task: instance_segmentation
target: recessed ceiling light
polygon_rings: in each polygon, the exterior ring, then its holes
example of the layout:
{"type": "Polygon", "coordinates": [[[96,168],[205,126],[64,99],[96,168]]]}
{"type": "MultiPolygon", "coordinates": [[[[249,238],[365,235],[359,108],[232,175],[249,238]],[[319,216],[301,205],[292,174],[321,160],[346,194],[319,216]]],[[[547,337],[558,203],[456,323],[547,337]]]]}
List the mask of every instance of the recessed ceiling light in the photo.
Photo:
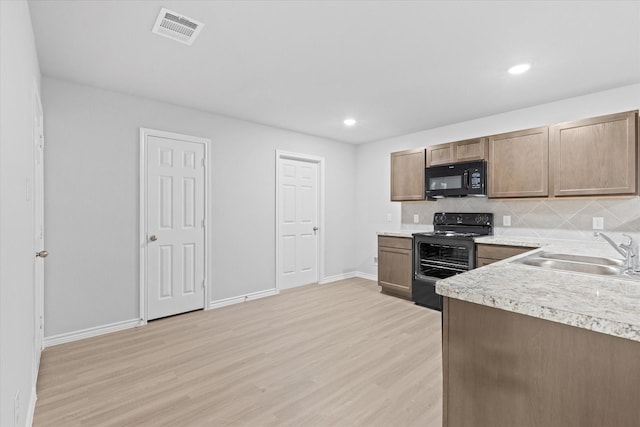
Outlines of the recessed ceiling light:
{"type": "Polygon", "coordinates": [[[354,126],[356,124],[356,120],[352,118],[346,118],[343,122],[345,126],[350,127],[354,126]]]}
{"type": "Polygon", "coordinates": [[[524,64],[519,64],[511,67],[508,70],[509,73],[515,75],[521,74],[526,72],[531,68],[531,64],[527,63],[522,63],[524,64]]]}

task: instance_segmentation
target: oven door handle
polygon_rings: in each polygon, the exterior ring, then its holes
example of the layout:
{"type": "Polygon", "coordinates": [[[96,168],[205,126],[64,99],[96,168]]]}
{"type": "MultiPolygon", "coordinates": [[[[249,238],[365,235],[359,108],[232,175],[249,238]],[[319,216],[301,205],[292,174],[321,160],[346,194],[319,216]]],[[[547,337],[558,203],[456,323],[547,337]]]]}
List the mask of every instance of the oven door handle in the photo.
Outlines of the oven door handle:
{"type": "Polygon", "coordinates": [[[469,169],[465,170],[463,174],[464,188],[468,190],[469,188],[469,169]]]}

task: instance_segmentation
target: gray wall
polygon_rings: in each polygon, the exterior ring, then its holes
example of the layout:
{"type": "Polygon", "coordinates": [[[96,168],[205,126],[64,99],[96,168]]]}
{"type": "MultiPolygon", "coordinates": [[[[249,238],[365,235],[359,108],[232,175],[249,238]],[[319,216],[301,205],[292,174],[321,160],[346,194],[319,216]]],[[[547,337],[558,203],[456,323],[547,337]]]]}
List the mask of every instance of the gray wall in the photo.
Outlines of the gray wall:
{"type": "Polygon", "coordinates": [[[210,216],[209,221],[212,238],[209,262],[209,283],[212,301],[275,288],[275,149],[324,157],[326,162],[325,278],[355,271],[354,193],[355,171],[355,146],[219,116],[185,108],[52,79],[43,78],[43,92],[47,146],[45,157],[47,246],[51,254],[47,261],[45,307],[47,337],[138,318],[139,127],[144,127],[208,138],[212,140],[209,155],[211,162],[210,216]]]}
{"type": "Polygon", "coordinates": [[[33,188],[33,135],[34,91],[40,87],[40,77],[27,2],[12,2],[0,1],[0,217],[0,426],[14,426],[14,397],[19,393],[18,425],[25,425],[35,400],[35,377],[32,370],[35,349],[34,340],[34,282],[33,278],[34,254],[34,236],[33,197],[27,198],[27,187],[33,188]]]}
{"type": "MultiPolygon", "coordinates": [[[[410,228],[414,225],[406,222],[415,213],[426,215],[435,208],[421,206],[421,204],[442,202],[390,202],[389,178],[390,174],[390,152],[454,141],[553,124],[595,116],[632,110],[640,108],[640,84],[620,88],[568,99],[420,132],[358,146],[356,188],[357,195],[356,216],[363,219],[358,225],[356,238],[358,243],[356,255],[357,270],[365,274],[377,275],[377,267],[372,260],[377,253],[376,232],[382,230],[391,230],[403,228],[410,228]],[[387,221],[387,214],[392,214],[392,222],[387,221]],[[405,223],[401,222],[404,210],[405,223]]],[[[516,205],[511,203],[501,204],[489,201],[489,213],[494,207],[497,213],[517,210],[516,205]]],[[[591,202],[592,198],[586,198],[579,202],[590,208],[600,208],[591,202]]],[[[443,204],[442,210],[462,210],[457,208],[448,201],[443,204]]],[[[612,228],[621,224],[614,221],[607,221],[612,228]]],[[[430,223],[431,219],[422,217],[421,222],[430,223]]],[[[576,213],[580,207],[572,206],[576,213]]],[[[515,227],[524,225],[516,222],[515,227]]],[[[515,220],[521,219],[517,214],[515,220]]],[[[543,207],[549,207],[546,202],[543,207]]],[[[560,210],[561,215],[566,211],[560,210]]],[[[482,200],[475,203],[482,204],[482,200]]]]}

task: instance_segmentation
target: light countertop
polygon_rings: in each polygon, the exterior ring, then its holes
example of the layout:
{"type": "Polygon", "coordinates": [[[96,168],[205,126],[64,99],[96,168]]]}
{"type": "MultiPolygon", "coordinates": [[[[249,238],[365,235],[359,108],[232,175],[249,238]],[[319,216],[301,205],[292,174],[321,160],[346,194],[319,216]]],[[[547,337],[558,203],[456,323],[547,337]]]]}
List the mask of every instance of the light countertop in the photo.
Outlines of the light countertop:
{"type": "Polygon", "coordinates": [[[432,231],[432,227],[429,229],[401,229],[397,230],[377,231],[377,235],[381,236],[400,237],[412,238],[414,233],[422,233],[428,231],[432,231]]]}
{"type": "Polygon", "coordinates": [[[640,279],[624,279],[553,270],[509,262],[537,251],[544,250],[565,253],[620,258],[619,254],[605,242],[587,241],[540,240],[525,238],[489,236],[476,239],[476,243],[523,246],[542,247],[518,256],[463,273],[437,282],[436,291],[443,296],[536,317],[640,342],[640,279]]]}

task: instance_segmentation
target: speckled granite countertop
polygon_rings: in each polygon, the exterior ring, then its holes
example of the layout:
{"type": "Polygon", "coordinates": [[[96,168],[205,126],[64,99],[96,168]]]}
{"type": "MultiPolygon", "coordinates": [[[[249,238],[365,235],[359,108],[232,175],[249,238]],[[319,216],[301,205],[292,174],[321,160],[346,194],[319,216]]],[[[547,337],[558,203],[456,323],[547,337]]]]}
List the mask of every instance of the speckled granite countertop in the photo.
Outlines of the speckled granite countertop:
{"type": "MultiPolygon", "coordinates": [[[[436,291],[444,296],[540,318],[640,342],[640,280],[633,280],[552,270],[510,262],[528,255],[524,254],[436,282],[436,291]]],[[[497,235],[475,239],[477,243],[544,247],[533,251],[545,250],[564,253],[621,258],[607,243],[587,241],[533,241],[535,239],[501,238],[497,235]]]]}
{"type": "Polygon", "coordinates": [[[377,231],[377,235],[396,237],[401,237],[412,238],[414,233],[418,233],[425,232],[431,230],[423,229],[401,229],[399,230],[377,231]]]}

